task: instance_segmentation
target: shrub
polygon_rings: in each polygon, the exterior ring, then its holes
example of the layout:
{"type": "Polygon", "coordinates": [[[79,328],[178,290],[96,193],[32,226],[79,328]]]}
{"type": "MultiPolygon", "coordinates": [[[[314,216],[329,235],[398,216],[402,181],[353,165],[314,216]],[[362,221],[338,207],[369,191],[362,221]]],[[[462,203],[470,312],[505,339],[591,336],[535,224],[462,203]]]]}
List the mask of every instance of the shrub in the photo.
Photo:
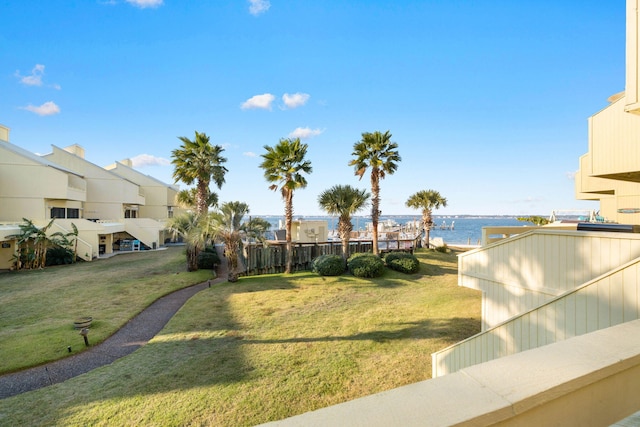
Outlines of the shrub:
{"type": "Polygon", "coordinates": [[[445,244],[441,245],[443,246],[439,246],[435,247],[435,251],[443,253],[447,253],[449,250],[447,245],[445,244]]]}
{"type": "Polygon", "coordinates": [[[340,255],[328,254],[324,254],[326,255],[321,255],[314,259],[312,263],[312,270],[316,273],[322,276],[339,276],[345,272],[345,264],[343,259],[340,255]]]}
{"type": "Polygon", "coordinates": [[[205,249],[198,254],[198,269],[212,269],[216,268],[216,266],[220,264],[220,259],[215,246],[206,246],[205,249]]]}
{"type": "Polygon", "coordinates": [[[62,247],[53,247],[47,249],[45,265],[48,266],[59,265],[72,264],[74,260],[74,253],[72,250],[62,247]]]}
{"type": "Polygon", "coordinates": [[[386,255],[385,260],[386,266],[394,270],[407,274],[412,274],[418,272],[420,265],[418,260],[413,254],[405,252],[391,252],[386,255]]]}
{"type": "Polygon", "coordinates": [[[380,257],[371,253],[359,253],[353,255],[348,259],[347,263],[349,271],[356,277],[369,278],[380,277],[384,272],[385,267],[384,262],[380,257]]]}

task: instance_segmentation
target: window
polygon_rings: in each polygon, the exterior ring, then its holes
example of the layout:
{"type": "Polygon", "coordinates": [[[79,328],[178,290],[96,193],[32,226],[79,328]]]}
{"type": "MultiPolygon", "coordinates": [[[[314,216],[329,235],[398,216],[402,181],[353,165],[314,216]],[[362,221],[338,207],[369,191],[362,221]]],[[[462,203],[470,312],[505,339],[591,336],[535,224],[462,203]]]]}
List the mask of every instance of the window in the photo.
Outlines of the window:
{"type": "Polygon", "coordinates": [[[75,208],[67,208],[66,212],[67,214],[67,218],[79,218],[79,209],[75,208]]]}
{"type": "Polygon", "coordinates": [[[51,218],[65,218],[66,211],[65,208],[61,208],[53,207],[55,208],[51,208],[51,218]]]}
{"type": "Polygon", "coordinates": [[[137,211],[135,210],[130,209],[126,209],[125,212],[125,218],[137,218],[137,211]]]}

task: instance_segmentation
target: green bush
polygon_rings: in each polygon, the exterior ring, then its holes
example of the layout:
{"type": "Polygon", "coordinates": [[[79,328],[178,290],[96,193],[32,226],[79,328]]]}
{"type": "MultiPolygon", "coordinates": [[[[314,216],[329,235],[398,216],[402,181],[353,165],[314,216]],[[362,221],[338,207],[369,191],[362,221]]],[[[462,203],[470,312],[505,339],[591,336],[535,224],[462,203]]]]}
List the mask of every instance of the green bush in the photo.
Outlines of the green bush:
{"type": "Polygon", "coordinates": [[[394,270],[407,274],[412,274],[418,272],[420,265],[418,260],[413,254],[405,252],[389,252],[385,257],[385,262],[388,267],[394,270]]]}
{"type": "Polygon", "coordinates": [[[449,251],[449,249],[447,245],[445,244],[441,245],[443,246],[439,246],[435,247],[435,251],[443,253],[448,253],[449,251]]]}
{"type": "Polygon", "coordinates": [[[348,260],[347,263],[349,271],[356,277],[369,278],[380,277],[384,272],[385,268],[384,261],[379,257],[371,253],[360,253],[352,255],[348,260]]]}
{"type": "Polygon", "coordinates": [[[61,265],[72,264],[74,260],[74,253],[72,250],[62,247],[54,247],[47,249],[45,263],[46,266],[61,265]]]}
{"type": "Polygon", "coordinates": [[[198,254],[198,269],[213,269],[217,267],[220,263],[220,259],[215,246],[206,246],[205,249],[198,254]]]}
{"type": "Polygon", "coordinates": [[[324,254],[326,255],[321,255],[314,259],[312,263],[312,271],[322,276],[339,276],[345,272],[345,264],[343,259],[340,255],[328,254],[324,254]]]}

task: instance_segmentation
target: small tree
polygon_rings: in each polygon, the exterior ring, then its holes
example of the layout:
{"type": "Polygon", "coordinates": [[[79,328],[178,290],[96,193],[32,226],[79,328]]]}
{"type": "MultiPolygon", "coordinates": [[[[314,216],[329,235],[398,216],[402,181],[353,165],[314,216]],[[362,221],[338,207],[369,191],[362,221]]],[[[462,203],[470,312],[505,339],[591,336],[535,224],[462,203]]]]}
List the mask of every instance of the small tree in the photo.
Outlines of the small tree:
{"type": "Polygon", "coordinates": [[[293,216],[293,195],[295,190],[305,188],[308,184],[303,174],[310,174],[312,171],[311,162],[304,159],[309,145],[301,143],[299,138],[295,139],[282,139],[275,147],[264,146],[266,153],[262,155],[263,161],[260,166],[264,171],[264,176],[267,182],[271,184],[269,188],[274,191],[279,188],[285,204],[285,217],[286,239],[287,257],[285,273],[291,273],[292,269],[293,252],[292,248],[291,231],[293,216]]]}
{"type": "Polygon", "coordinates": [[[238,264],[238,258],[240,251],[241,240],[240,235],[242,220],[245,214],[249,213],[249,208],[247,204],[235,201],[222,204],[219,211],[211,213],[207,216],[205,229],[215,239],[221,239],[225,246],[224,253],[228,263],[228,282],[234,282],[238,281],[238,274],[237,270],[238,264]]]}
{"type": "Polygon", "coordinates": [[[204,247],[208,239],[208,237],[200,216],[193,212],[188,212],[168,219],[167,224],[167,229],[173,234],[174,238],[178,235],[182,236],[186,245],[187,271],[194,271],[198,270],[198,254],[204,247]]]}
{"type": "Polygon", "coordinates": [[[417,192],[410,196],[406,202],[406,206],[409,207],[422,210],[422,226],[426,237],[427,247],[429,247],[430,234],[430,230],[433,224],[432,211],[441,207],[447,207],[447,202],[446,198],[442,197],[439,192],[432,190],[423,190],[417,192]]]}
{"type": "Polygon", "coordinates": [[[20,230],[19,234],[7,236],[9,238],[15,238],[17,243],[17,252],[14,256],[14,265],[17,270],[24,269],[29,269],[44,268],[46,264],[46,255],[47,249],[53,245],[53,243],[47,234],[55,219],[53,219],[45,226],[41,228],[37,227],[31,220],[23,217],[23,223],[19,225],[20,230]]]}
{"type": "Polygon", "coordinates": [[[378,222],[381,211],[379,206],[380,200],[380,180],[393,173],[397,170],[398,164],[401,160],[398,150],[398,144],[390,140],[392,136],[388,130],[384,133],[378,131],[371,133],[362,133],[362,140],[354,144],[352,156],[356,157],[348,163],[350,166],[354,166],[356,174],[361,180],[368,168],[371,168],[370,178],[372,199],[371,210],[373,233],[373,253],[378,255],[378,222]]]}
{"type": "Polygon", "coordinates": [[[342,254],[345,264],[349,256],[349,248],[350,234],[353,229],[353,225],[351,220],[351,216],[367,205],[370,195],[367,191],[354,188],[348,185],[336,185],[321,193],[318,198],[319,207],[330,215],[338,215],[338,233],[342,242],[342,254]]]}

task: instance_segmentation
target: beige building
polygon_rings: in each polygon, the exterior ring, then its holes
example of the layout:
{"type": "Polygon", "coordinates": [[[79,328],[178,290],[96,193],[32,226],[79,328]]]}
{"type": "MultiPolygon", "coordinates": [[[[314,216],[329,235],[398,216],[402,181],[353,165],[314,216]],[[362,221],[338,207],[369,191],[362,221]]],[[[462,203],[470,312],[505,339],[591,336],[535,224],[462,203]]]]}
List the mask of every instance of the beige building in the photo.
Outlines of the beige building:
{"type": "Polygon", "coordinates": [[[115,250],[155,249],[163,245],[169,236],[165,231],[165,223],[177,210],[175,199],[179,188],[161,182],[136,171],[121,162],[104,169],[84,159],[84,149],[77,144],[63,149],[53,146],[51,153],[41,156],[29,152],[9,142],[9,129],[0,125],[0,269],[10,268],[16,248],[14,240],[7,237],[20,232],[18,225],[25,217],[42,227],[55,218],[51,232],[69,233],[75,224],[78,230],[78,256],[89,261],[103,254],[111,253],[115,250]]]}

